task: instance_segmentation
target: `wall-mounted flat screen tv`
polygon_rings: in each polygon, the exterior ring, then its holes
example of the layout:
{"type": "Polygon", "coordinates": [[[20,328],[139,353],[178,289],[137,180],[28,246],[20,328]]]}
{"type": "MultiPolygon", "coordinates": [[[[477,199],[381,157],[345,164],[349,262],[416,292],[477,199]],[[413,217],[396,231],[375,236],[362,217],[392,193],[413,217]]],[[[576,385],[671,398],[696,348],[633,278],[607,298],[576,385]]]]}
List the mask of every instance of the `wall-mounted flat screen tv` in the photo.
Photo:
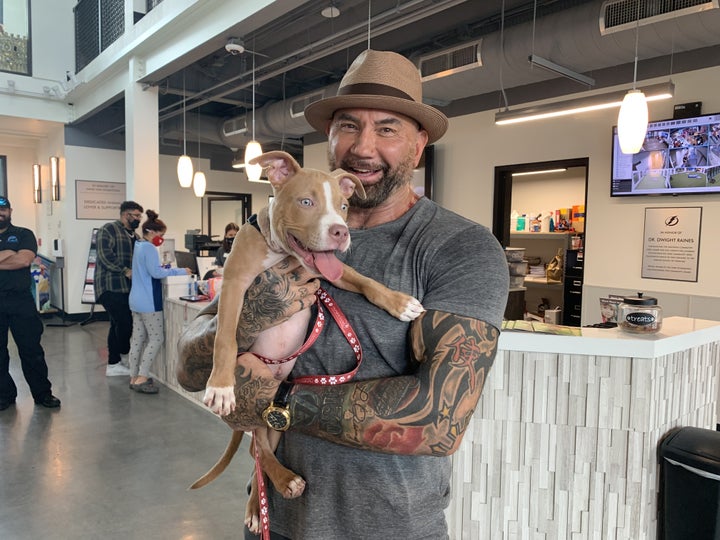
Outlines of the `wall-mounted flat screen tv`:
{"type": "Polygon", "coordinates": [[[611,196],[702,194],[703,193],[720,193],[720,113],[679,119],[664,120],[649,123],[643,147],[637,154],[623,154],[620,149],[616,125],[613,130],[612,175],[611,196]]]}

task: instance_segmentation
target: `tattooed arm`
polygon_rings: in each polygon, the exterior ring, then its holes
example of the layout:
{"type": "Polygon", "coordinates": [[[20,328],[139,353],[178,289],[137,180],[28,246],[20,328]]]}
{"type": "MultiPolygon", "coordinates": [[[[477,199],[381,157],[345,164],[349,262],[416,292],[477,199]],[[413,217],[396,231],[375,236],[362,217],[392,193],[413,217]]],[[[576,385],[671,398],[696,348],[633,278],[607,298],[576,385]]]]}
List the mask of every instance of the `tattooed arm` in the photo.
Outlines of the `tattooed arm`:
{"type": "MultiPolygon", "coordinates": [[[[248,350],[261,331],[283,322],[312,303],[319,284],[294,258],[289,257],[258,276],[246,295],[236,334],[239,351],[248,350]]],[[[213,345],[217,328],[216,321],[218,298],[217,296],[188,326],[181,336],[178,344],[179,360],[176,376],[182,387],[189,391],[199,391],[204,390],[212,368],[213,345]]],[[[274,394],[271,386],[268,390],[270,399],[274,394]]],[[[262,369],[264,364],[257,368],[262,369]]]]}
{"type": "MultiPolygon", "coordinates": [[[[456,451],[480,397],[486,377],[493,363],[497,348],[499,331],[483,321],[437,311],[428,311],[411,324],[410,335],[413,353],[420,364],[415,374],[349,383],[335,386],[295,385],[290,397],[291,429],[296,430],[347,446],[394,454],[445,456],[456,451]]],[[[264,367],[249,354],[247,362],[241,362],[236,371],[236,398],[238,406],[235,412],[224,418],[235,430],[265,425],[258,417],[274,397],[279,382],[263,374],[264,367]]]]}

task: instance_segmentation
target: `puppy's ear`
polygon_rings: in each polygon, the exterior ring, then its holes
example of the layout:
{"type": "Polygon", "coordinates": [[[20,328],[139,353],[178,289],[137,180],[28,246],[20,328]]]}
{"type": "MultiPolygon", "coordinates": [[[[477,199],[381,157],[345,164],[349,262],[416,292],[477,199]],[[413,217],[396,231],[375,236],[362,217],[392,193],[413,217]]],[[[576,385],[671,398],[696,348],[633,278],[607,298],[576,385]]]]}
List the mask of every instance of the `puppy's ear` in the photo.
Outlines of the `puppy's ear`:
{"type": "Polygon", "coordinates": [[[250,164],[260,164],[264,169],[268,169],[266,173],[269,181],[274,188],[280,188],[302,168],[290,154],[282,151],[270,151],[250,160],[250,164]]]}
{"type": "Polygon", "coordinates": [[[363,186],[360,180],[356,176],[341,169],[336,169],[330,174],[338,180],[342,195],[347,199],[355,193],[359,198],[364,199],[367,197],[363,186]]]}

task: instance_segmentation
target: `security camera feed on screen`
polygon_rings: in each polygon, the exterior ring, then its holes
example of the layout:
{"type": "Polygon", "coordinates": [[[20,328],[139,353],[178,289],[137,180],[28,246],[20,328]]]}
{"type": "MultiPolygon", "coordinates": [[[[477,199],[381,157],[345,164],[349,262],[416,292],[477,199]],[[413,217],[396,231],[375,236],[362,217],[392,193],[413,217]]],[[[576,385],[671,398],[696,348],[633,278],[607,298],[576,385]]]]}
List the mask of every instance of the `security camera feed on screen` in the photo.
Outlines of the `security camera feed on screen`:
{"type": "Polygon", "coordinates": [[[617,132],[617,127],[613,127],[613,150],[611,196],[696,194],[703,193],[720,193],[720,113],[709,115],[653,122],[649,123],[645,140],[640,152],[633,154],[623,154],[620,148],[617,132]]]}

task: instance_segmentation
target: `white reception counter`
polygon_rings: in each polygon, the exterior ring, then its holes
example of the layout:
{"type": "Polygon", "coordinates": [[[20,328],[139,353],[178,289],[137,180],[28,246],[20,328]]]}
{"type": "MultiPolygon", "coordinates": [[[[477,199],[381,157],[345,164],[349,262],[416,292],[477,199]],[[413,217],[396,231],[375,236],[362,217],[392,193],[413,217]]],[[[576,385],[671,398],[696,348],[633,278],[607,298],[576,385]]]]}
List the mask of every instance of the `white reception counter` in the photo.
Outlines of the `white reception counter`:
{"type": "MultiPolygon", "coordinates": [[[[499,351],[461,448],[453,457],[453,497],[447,512],[451,540],[512,539],[519,538],[570,539],[610,538],[634,540],[656,538],[657,527],[658,443],[671,427],[682,426],[716,428],[720,354],[720,322],[674,317],[665,319],[661,333],[649,336],[627,334],[615,329],[582,328],[582,337],[548,335],[523,332],[502,332],[499,351]]],[[[175,381],[177,339],[183,327],[203,306],[171,299],[166,300],[166,354],[159,357],[155,372],[160,381],[198,403],[202,394],[184,392],[175,381]]]]}

